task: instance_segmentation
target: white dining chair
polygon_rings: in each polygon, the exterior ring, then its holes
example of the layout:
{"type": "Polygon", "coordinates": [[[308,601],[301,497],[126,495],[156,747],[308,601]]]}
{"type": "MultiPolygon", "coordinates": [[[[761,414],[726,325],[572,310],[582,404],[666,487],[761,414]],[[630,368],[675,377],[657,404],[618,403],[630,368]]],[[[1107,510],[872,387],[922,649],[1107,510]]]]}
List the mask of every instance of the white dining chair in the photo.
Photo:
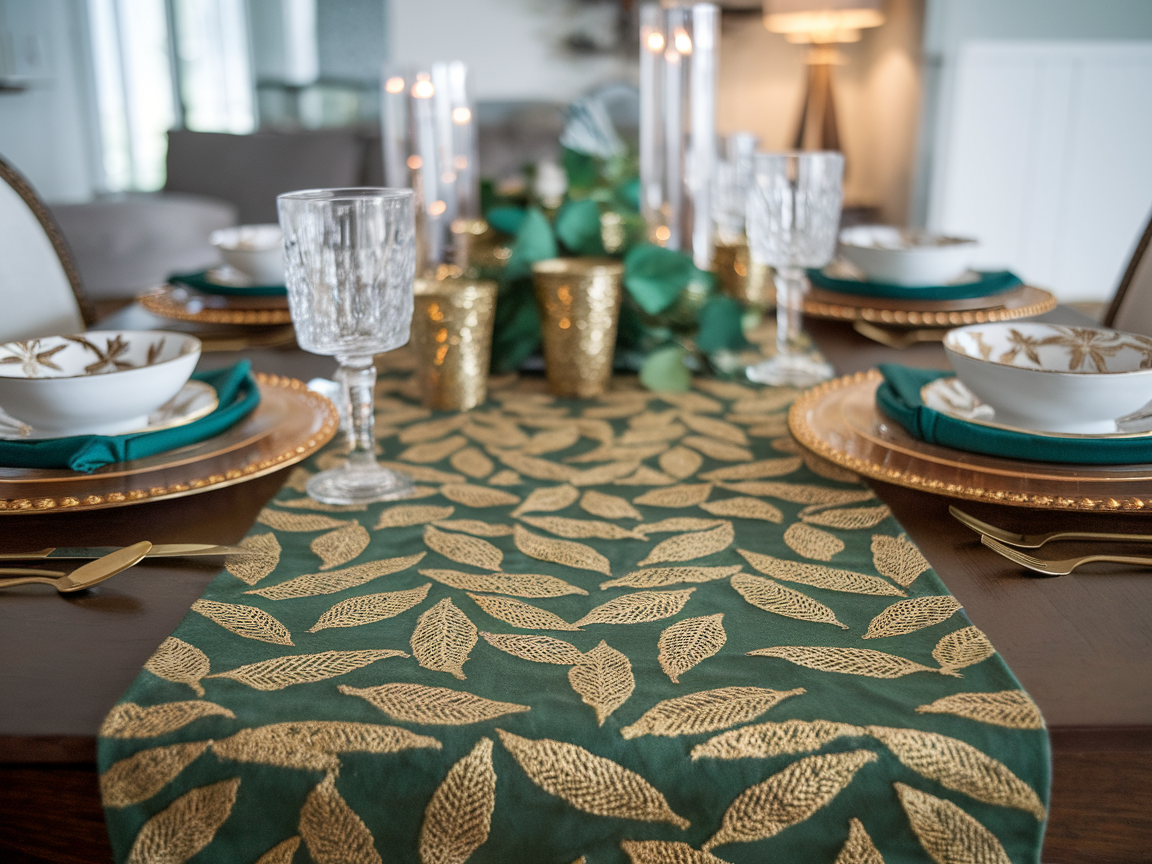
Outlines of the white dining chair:
{"type": "Polygon", "coordinates": [[[1105,326],[1119,330],[1152,336],[1152,215],[1149,220],[1129,262],[1109,309],[1103,320],[1105,326]]]}
{"type": "Polygon", "coordinates": [[[27,180],[0,156],[0,343],[51,335],[82,332],[92,320],[75,265],[60,231],[45,205],[27,180]]]}

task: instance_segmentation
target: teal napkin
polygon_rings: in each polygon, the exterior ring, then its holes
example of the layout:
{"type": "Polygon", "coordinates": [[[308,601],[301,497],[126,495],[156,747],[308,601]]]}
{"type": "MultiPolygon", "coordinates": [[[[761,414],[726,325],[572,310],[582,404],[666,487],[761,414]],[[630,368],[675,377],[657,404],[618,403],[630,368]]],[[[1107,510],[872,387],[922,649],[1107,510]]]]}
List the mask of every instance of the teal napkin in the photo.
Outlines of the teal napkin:
{"type": "Polygon", "coordinates": [[[925,442],[982,454],[1033,461],[1087,464],[1119,464],[1152,463],[1152,437],[1095,439],[1032,434],[1005,430],[968,422],[928,408],[920,399],[920,391],[927,384],[939,378],[954,376],[953,372],[909,368],[895,364],[882,364],[878,367],[885,379],[876,392],[876,404],[883,413],[898,423],[914,437],[925,442]]]}
{"type": "Polygon", "coordinates": [[[1021,284],[1021,280],[1010,271],[983,272],[975,282],[951,285],[913,287],[883,283],[834,278],[826,275],[818,269],[810,269],[808,273],[811,284],[825,290],[854,295],[893,299],[940,301],[978,298],[1005,292],[1021,284]]]}
{"type": "Polygon", "coordinates": [[[208,279],[206,270],[193,273],[179,274],[171,274],[168,279],[169,283],[184,286],[204,293],[231,296],[286,296],[286,289],[285,285],[249,286],[245,287],[221,285],[208,279]]]}
{"type": "Polygon", "coordinates": [[[115,436],[86,435],[31,441],[0,441],[0,467],[54,469],[67,468],[78,472],[89,473],[105,465],[143,458],[190,445],[222,433],[254,410],[260,399],[258,388],[250,372],[250,361],[243,360],[224,370],[194,373],[191,378],[210,384],[217,392],[220,405],[211,413],[200,419],[184,425],[152,432],[141,432],[115,436]]]}

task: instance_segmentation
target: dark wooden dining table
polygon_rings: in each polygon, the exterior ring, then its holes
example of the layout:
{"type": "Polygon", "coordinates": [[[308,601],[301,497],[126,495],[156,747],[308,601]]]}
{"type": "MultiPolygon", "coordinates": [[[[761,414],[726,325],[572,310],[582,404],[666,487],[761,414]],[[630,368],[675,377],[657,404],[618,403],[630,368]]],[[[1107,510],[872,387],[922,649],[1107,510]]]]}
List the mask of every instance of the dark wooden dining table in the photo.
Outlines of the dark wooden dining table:
{"type": "MultiPolygon", "coordinates": [[[[873,485],[977,626],[984,630],[1044,713],[1051,733],[1054,769],[1050,815],[1043,855],[1044,864],[1129,864],[1152,860],[1152,573],[1146,568],[1100,564],[1055,579],[1031,574],[979,544],[977,536],[948,515],[948,504],[956,503],[983,520],[1028,532],[1067,528],[1152,533],[1152,514],[1037,511],[957,501],[874,481],[873,485]]],[[[68,598],[38,586],[9,590],[0,599],[0,861],[13,864],[109,862],[111,858],[99,797],[95,764],[96,732],[102,719],[221,568],[220,559],[149,559],[94,591],[68,598]]],[[[0,516],[0,552],[60,545],[126,545],[137,541],[235,543],[248,533],[260,508],[278,491],[288,473],[284,470],[233,486],[188,497],[83,513],[0,516]]],[[[948,367],[940,343],[921,344],[899,352],[868,340],[841,322],[808,321],[808,330],[839,373],[847,374],[890,361],[928,368],[948,367]]],[[[332,374],[335,362],[292,348],[245,351],[255,369],[305,379],[332,374]]],[[[131,307],[104,323],[116,327],[162,326],[137,307],[131,307]]],[[[1068,324],[1087,320],[1063,306],[1041,319],[1068,324]]],[[[201,368],[227,366],[241,354],[205,354],[201,368]]],[[[1074,554],[1086,547],[1069,542],[1060,548],[1074,554]]]]}

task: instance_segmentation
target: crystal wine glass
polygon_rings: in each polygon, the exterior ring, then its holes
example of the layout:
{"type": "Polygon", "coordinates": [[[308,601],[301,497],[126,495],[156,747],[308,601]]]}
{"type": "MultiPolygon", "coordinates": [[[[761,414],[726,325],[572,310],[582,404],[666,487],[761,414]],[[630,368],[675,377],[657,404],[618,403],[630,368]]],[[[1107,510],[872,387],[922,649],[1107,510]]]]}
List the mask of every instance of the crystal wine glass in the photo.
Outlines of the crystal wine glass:
{"type": "Polygon", "coordinates": [[[335,356],[341,364],[336,379],[345,389],[345,400],[349,408],[349,456],[345,465],[316,474],[307,484],[307,493],[316,500],[336,505],[408,498],[413,492],[411,478],[378,465],[375,455],[374,416],[375,355],[407,344],[413,314],[415,254],[414,193],[408,189],[352,188],[307,190],[282,194],[277,199],[284,244],[288,299],[299,345],[312,353],[335,356]]]}
{"type": "Polygon", "coordinates": [[[754,176],[747,203],[747,229],[752,259],[776,268],[777,314],[776,356],[747,369],[748,378],[759,383],[808,387],[832,377],[834,371],[813,349],[801,329],[803,298],[809,287],[805,269],[825,266],[833,257],[837,239],[842,200],[843,155],[837,152],[758,153],[754,158],[754,176]]]}

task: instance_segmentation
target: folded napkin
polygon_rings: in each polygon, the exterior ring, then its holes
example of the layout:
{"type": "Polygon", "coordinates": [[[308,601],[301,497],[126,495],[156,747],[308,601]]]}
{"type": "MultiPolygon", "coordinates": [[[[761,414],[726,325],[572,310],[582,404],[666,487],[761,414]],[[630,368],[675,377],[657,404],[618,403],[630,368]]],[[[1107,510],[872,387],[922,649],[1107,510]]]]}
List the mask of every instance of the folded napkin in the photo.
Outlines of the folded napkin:
{"type": "Polygon", "coordinates": [[[954,376],[953,372],[909,368],[895,364],[882,364],[878,367],[885,379],[876,392],[876,403],[880,410],[919,440],[970,452],[1033,461],[1087,464],[1119,464],[1152,463],[1152,437],[1100,439],[1009,431],[962,420],[928,408],[920,398],[921,388],[938,378],[954,376]]]}
{"type": "Polygon", "coordinates": [[[67,468],[78,472],[89,473],[105,465],[143,458],[194,444],[222,433],[254,410],[260,399],[258,388],[250,372],[250,361],[243,360],[224,370],[194,373],[191,378],[210,384],[216,391],[220,403],[214,411],[202,418],[187,424],[152,432],[140,432],[114,436],[89,435],[27,441],[0,441],[0,467],[54,469],[67,468]]]}
{"type": "Polygon", "coordinates": [[[816,287],[834,292],[863,296],[892,299],[938,301],[973,299],[1002,293],[1022,284],[1021,280],[1010,271],[983,272],[977,281],[948,285],[916,287],[831,277],[816,269],[810,269],[808,273],[811,284],[816,287]]]}
{"type": "Polygon", "coordinates": [[[210,294],[233,296],[286,296],[286,289],[284,285],[248,286],[230,286],[211,281],[207,278],[208,270],[183,274],[171,274],[168,279],[169,283],[180,285],[205,293],[210,294]]]}

